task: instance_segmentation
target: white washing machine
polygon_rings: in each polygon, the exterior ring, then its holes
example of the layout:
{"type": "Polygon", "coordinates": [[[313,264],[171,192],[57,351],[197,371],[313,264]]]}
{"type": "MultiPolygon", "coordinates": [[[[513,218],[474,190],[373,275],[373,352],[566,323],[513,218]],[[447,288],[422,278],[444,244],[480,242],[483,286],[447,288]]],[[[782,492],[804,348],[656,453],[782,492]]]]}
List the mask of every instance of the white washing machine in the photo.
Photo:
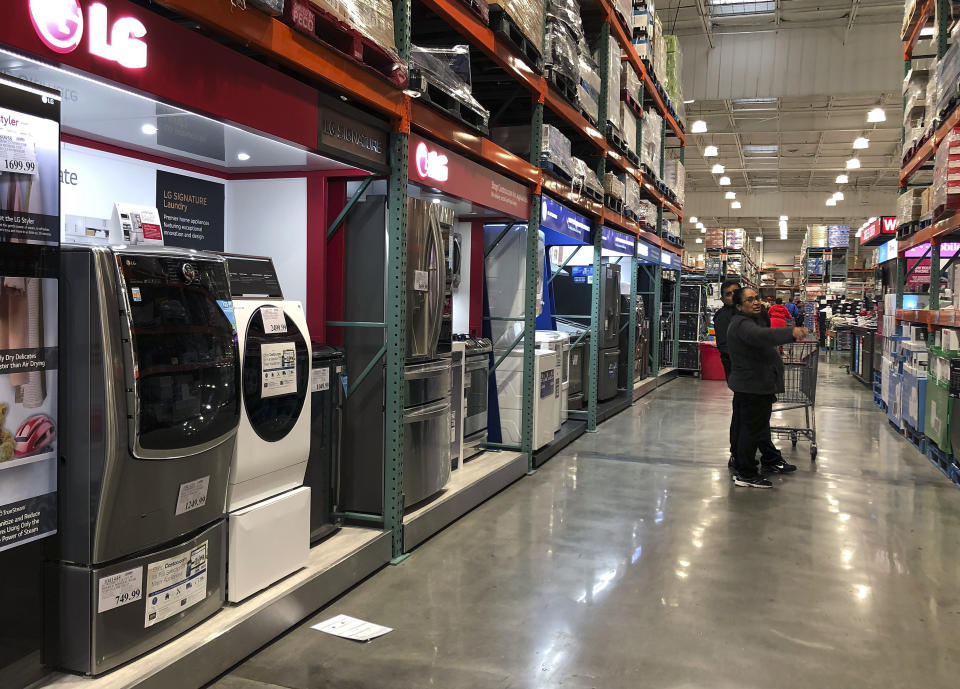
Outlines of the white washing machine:
{"type": "Polygon", "coordinates": [[[557,430],[559,431],[560,427],[568,418],[568,405],[570,369],[571,342],[569,333],[557,331],[537,330],[536,335],[537,348],[549,349],[558,352],[559,356],[557,378],[560,382],[557,391],[559,399],[557,430]]]}
{"type": "Polygon", "coordinates": [[[303,566],[309,552],[309,488],[302,487],[310,446],[311,397],[310,393],[311,345],[304,310],[299,302],[261,299],[234,299],[242,372],[241,416],[228,489],[228,601],[238,602],[303,566]]]}
{"type": "MultiPolygon", "coordinates": [[[[556,393],[559,383],[557,376],[557,352],[545,349],[535,349],[535,377],[537,382],[535,386],[533,418],[533,449],[537,450],[552,441],[556,430],[557,408],[559,401],[556,393]]],[[[495,371],[497,386],[502,439],[502,443],[519,445],[521,441],[523,386],[523,355],[522,346],[518,345],[516,349],[507,356],[495,371]]],[[[500,354],[495,353],[495,358],[499,358],[500,354]]]]}

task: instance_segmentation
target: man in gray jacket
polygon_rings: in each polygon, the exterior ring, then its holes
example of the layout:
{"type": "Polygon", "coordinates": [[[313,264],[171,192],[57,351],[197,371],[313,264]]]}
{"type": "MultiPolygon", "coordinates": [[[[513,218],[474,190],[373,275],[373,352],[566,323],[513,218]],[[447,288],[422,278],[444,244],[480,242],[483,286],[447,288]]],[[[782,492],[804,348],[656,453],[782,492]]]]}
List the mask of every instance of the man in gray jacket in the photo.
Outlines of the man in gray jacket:
{"type": "MultiPolygon", "coordinates": [[[[735,470],[734,482],[737,486],[771,488],[772,483],[760,475],[756,457],[757,450],[770,438],[770,419],[776,394],[784,391],[784,368],[778,346],[806,337],[808,331],[802,327],[769,328],[759,323],[761,304],[757,292],[750,288],[738,289],[733,298],[733,304],[737,311],[731,320],[727,333],[727,346],[731,361],[731,370],[727,385],[734,393],[734,415],[737,420],[735,470]]],[[[769,471],[787,473],[796,470],[796,466],[788,464],[781,458],[778,462],[763,466],[769,471]]]]}

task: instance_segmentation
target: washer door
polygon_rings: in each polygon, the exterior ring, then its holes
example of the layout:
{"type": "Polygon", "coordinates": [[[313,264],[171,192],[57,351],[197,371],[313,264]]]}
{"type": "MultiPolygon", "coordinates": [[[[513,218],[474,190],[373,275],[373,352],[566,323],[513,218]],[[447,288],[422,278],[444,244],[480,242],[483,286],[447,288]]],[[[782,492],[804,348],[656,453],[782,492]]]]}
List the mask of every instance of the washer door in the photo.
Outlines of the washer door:
{"type": "MultiPolygon", "coordinates": [[[[259,437],[268,442],[275,442],[284,438],[298,423],[307,393],[311,366],[308,347],[304,337],[294,321],[278,306],[262,306],[253,314],[248,324],[245,342],[242,375],[244,404],[248,421],[259,437]],[[286,332],[266,332],[263,315],[268,310],[278,310],[286,325],[286,332]]],[[[268,314],[271,330],[276,330],[275,319],[268,314]]]]}

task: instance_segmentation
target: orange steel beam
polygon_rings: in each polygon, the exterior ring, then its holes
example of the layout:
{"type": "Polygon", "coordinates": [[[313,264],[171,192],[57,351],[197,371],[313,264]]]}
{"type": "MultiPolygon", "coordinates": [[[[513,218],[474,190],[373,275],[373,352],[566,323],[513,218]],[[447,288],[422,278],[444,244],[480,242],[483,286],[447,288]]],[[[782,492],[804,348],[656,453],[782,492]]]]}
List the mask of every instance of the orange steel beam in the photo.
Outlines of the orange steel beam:
{"type": "Polygon", "coordinates": [[[540,187],[541,173],[539,168],[471,130],[420,101],[414,100],[412,104],[412,127],[423,132],[432,138],[482,162],[504,174],[536,187],[540,187]]]}
{"type": "Polygon", "coordinates": [[[912,176],[918,172],[922,166],[928,162],[935,152],[935,134],[917,149],[918,150],[908,163],[901,169],[899,177],[900,181],[900,186],[906,186],[912,176]]]}
{"type": "Polygon", "coordinates": [[[898,252],[903,252],[907,250],[934,240],[943,239],[960,231],[960,212],[929,226],[917,232],[906,239],[898,242],[898,252]]]}
{"type": "Polygon", "coordinates": [[[593,219],[600,219],[602,215],[602,205],[572,190],[569,183],[560,180],[543,171],[543,188],[548,194],[577,211],[593,219]]]}
{"type": "Polygon", "coordinates": [[[240,11],[224,0],[155,0],[159,5],[192,19],[218,32],[229,36],[247,46],[253,47],[266,56],[272,57],[303,74],[321,81],[359,102],[395,119],[402,118],[401,91],[381,77],[347,58],[340,53],[293,30],[285,24],[258,11],[240,11]]]}
{"type": "Polygon", "coordinates": [[[620,231],[624,232],[633,236],[638,237],[641,230],[637,224],[627,220],[622,216],[616,213],[611,209],[604,207],[603,212],[603,220],[604,224],[611,226],[620,231]]]}
{"type": "Polygon", "coordinates": [[[918,39],[920,31],[932,13],[933,7],[933,0],[926,0],[917,5],[917,17],[911,17],[910,23],[916,22],[909,30],[904,46],[904,60],[911,59],[913,50],[918,39]]]}

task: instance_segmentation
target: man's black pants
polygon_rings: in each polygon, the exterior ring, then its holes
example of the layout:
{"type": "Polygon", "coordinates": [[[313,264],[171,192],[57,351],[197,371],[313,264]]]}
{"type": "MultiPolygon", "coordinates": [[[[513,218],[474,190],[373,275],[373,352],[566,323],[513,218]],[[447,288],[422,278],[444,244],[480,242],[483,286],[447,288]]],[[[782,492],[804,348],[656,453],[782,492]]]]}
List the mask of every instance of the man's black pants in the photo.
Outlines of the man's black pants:
{"type": "MultiPolygon", "coordinates": [[[[735,462],[737,474],[742,477],[752,477],[758,474],[756,455],[758,447],[763,451],[765,445],[773,446],[770,440],[770,420],[773,405],[776,400],[776,395],[763,395],[735,392],[733,402],[734,414],[737,424],[735,462]]],[[[764,451],[763,463],[768,463],[768,457],[764,451]]]]}
{"type": "MultiPolygon", "coordinates": [[[[757,446],[761,452],[761,463],[766,464],[775,464],[782,460],[782,455],[773,443],[769,431],[769,415],[768,413],[767,433],[757,446]]],[[[729,433],[730,445],[730,456],[737,457],[739,426],[738,412],[735,394],[729,433]]],[[[731,370],[731,363],[729,355],[721,351],[720,356],[726,378],[728,381],[731,370]]]]}

